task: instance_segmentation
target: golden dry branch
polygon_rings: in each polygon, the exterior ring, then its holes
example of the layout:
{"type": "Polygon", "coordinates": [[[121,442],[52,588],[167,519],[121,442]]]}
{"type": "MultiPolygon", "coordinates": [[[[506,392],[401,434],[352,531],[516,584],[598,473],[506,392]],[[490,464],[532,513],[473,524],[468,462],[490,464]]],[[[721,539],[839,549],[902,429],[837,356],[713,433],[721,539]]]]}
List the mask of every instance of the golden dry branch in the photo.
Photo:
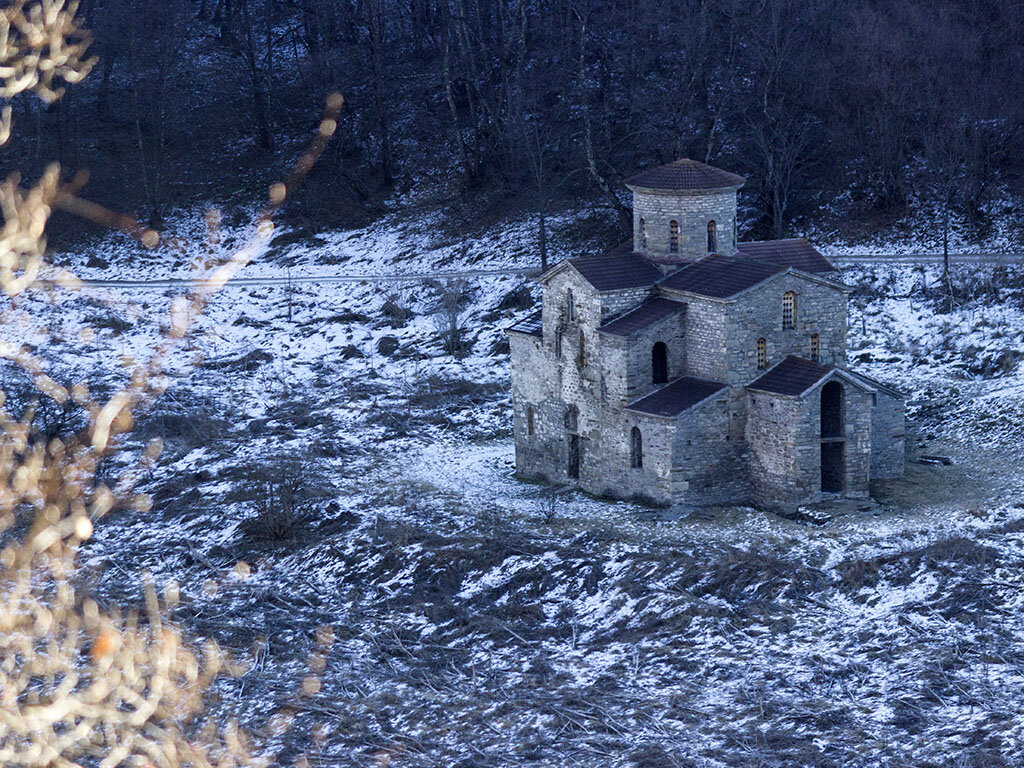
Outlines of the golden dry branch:
{"type": "MultiPolygon", "coordinates": [[[[263,249],[273,233],[273,217],[320,157],[336,127],[343,99],[332,94],[317,133],[287,179],[271,187],[268,202],[255,217],[250,238],[215,269],[212,280],[172,304],[170,329],[145,362],[133,365],[128,385],[101,402],[81,383],[68,387],[47,375],[45,361],[14,343],[0,343],[0,354],[28,373],[42,398],[78,406],[88,416],[88,426],[78,434],[48,439],[33,430],[33,407],[20,414],[10,412],[5,394],[0,390],[0,636],[0,765],[72,767],[87,759],[107,768],[122,765],[164,767],[266,765],[268,760],[254,757],[256,746],[236,724],[216,721],[205,714],[210,684],[217,675],[241,672],[212,642],[199,651],[191,649],[178,628],[164,618],[177,601],[177,586],[165,584],[162,604],[151,581],[144,584],[145,606],[141,612],[104,609],[80,590],[76,571],[78,546],[92,535],[94,523],[115,508],[149,509],[150,501],[135,491],[135,481],[158,456],[162,446],[155,440],[140,458],[138,467],[123,472],[111,488],[97,481],[97,470],[133,425],[133,413],[164,391],[163,364],[214,293],[263,249]]],[[[0,99],[29,91],[48,102],[59,98],[65,85],[86,76],[93,62],[85,57],[89,39],[73,16],[77,5],[59,0],[21,0],[0,11],[0,99]]],[[[45,227],[55,205],[132,233],[148,246],[156,245],[156,234],[126,216],[107,211],[76,196],[83,178],[64,186],[55,165],[31,188],[23,189],[16,174],[1,185],[0,284],[11,301],[40,287],[36,280],[45,265],[45,227]]],[[[325,627],[301,691],[317,691],[332,633],[325,627]]],[[[218,216],[210,214],[208,245],[216,242],[218,216]]],[[[74,290],[79,281],[65,272],[58,285],[74,290]]],[[[0,124],[0,144],[10,129],[9,110],[0,124]]],[[[287,715],[274,718],[277,727],[288,727],[287,715]]]]}

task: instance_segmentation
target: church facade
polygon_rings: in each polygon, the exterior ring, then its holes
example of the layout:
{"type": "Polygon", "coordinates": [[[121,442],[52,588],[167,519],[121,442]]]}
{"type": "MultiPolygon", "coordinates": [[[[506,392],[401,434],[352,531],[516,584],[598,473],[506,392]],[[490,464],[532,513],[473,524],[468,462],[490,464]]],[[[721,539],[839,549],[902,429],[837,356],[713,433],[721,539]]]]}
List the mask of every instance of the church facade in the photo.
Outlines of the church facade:
{"type": "Polygon", "coordinates": [[[848,291],[834,266],[803,239],[737,243],[736,196],[745,179],[693,160],[681,160],[639,174],[626,181],[634,196],[632,241],[608,254],[565,260],[541,275],[542,308],[509,330],[517,472],[523,477],[576,486],[600,496],[644,499],[661,505],[750,503],[783,508],[832,495],[866,496],[871,480],[901,477],[904,469],[904,398],[900,392],[845,367],[848,291]]]}

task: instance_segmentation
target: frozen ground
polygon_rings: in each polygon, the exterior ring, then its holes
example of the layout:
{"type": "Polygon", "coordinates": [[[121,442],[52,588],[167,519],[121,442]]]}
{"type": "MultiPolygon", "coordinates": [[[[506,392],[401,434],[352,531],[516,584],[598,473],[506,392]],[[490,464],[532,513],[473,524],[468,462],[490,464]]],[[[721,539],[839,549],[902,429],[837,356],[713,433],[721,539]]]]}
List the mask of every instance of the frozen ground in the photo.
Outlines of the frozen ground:
{"type": "MultiPolygon", "coordinates": [[[[255,728],[282,705],[297,706],[296,726],[267,744],[285,765],[301,749],[319,765],[491,766],[1018,765],[1024,762],[1024,486],[1020,452],[1024,419],[1024,269],[966,267],[955,274],[956,307],[945,313],[938,272],[901,265],[851,268],[850,363],[911,393],[912,451],[949,455],[949,468],[909,464],[908,479],[874,488],[877,504],[834,508],[795,520],[741,507],[676,514],[548,490],[513,479],[504,327],[529,312],[537,291],[517,277],[475,280],[465,316],[465,357],[446,355],[430,308],[435,288],[417,283],[227,289],[217,296],[168,368],[173,385],[139,420],[129,454],[151,437],[162,437],[166,451],[143,485],[155,500],[151,513],[117,512],[100,522],[82,557],[101,597],[135,601],[141,569],[181,581],[184,600],[177,616],[196,637],[213,637],[254,663],[244,678],[224,681],[217,706],[255,728]],[[337,634],[321,693],[302,701],[295,699],[316,628],[326,624],[337,634]],[[273,510],[267,495],[284,491],[293,477],[294,508],[273,510]],[[240,559],[253,567],[244,581],[233,574],[240,559]]],[[[4,339],[37,347],[64,381],[84,379],[99,391],[126,376],[120,357],[144,358],[165,326],[172,291],[95,292],[20,299],[3,327],[4,339]]],[[[331,268],[372,273],[529,264],[531,225],[503,227],[479,241],[448,242],[429,218],[274,247],[245,274],[331,268]]],[[[181,276],[195,259],[215,257],[241,234],[224,230],[219,245],[146,255],[113,239],[89,276],[181,276]]],[[[83,265],[91,254],[64,254],[65,263],[83,265]]]]}

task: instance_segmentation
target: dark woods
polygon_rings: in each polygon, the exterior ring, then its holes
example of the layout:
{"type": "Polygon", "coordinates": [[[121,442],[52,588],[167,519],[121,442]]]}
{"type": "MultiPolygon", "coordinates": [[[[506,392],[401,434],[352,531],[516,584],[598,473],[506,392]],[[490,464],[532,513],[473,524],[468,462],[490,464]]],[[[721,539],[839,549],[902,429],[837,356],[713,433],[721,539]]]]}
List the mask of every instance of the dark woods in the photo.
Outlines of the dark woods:
{"type": "Polygon", "coordinates": [[[318,121],[324,93],[339,89],[347,98],[341,132],[290,214],[315,227],[350,222],[376,213],[388,193],[413,189],[454,204],[467,219],[487,208],[544,214],[567,196],[584,196],[624,216],[622,179],[636,169],[688,155],[747,175],[754,235],[781,236],[793,216],[840,199],[857,210],[896,213],[914,199],[980,227],[998,185],[1017,187],[1024,164],[1021,129],[1024,100],[1024,17],[1017,3],[993,0],[857,0],[839,3],[828,0],[504,0],[84,0],[80,12],[94,33],[98,72],[47,111],[28,98],[14,107],[26,129],[3,163],[33,169],[55,157],[69,170],[88,166],[94,178],[88,191],[103,202],[133,208],[157,226],[172,206],[231,198],[250,201],[294,154],[318,121]]]}

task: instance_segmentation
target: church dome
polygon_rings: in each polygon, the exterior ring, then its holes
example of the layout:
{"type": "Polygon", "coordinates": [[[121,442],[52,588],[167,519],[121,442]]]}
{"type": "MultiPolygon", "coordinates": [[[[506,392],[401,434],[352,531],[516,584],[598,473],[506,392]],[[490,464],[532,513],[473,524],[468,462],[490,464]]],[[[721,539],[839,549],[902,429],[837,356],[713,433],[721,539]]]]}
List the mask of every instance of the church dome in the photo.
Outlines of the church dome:
{"type": "Polygon", "coordinates": [[[673,162],[647,170],[626,179],[625,184],[630,188],[677,191],[689,190],[736,189],[744,185],[746,180],[740,176],[688,158],[684,158],[673,162]]]}

